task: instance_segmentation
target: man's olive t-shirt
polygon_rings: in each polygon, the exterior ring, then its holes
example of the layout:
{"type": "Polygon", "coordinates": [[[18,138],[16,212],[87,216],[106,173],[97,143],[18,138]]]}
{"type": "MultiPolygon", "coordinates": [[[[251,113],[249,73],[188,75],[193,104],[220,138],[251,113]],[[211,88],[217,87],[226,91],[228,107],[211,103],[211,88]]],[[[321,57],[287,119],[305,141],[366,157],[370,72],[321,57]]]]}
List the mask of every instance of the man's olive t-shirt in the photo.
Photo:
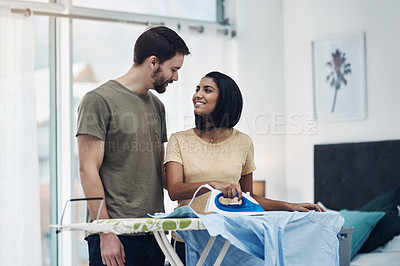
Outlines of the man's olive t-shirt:
{"type": "MultiPolygon", "coordinates": [[[[86,134],[97,137],[105,142],[104,158],[100,170],[100,177],[104,187],[107,208],[110,218],[129,218],[146,217],[147,213],[164,212],[161,164],[161,144],[167,141],[165,114],[165,108],[161,101],[149,91],[146,95],[135,93],[116,81],[111,80],[86,94],[82,100],[78,109],[77,135],[86,134]]],[[[92,220],[89,215],[88,221],[92,220]]]]}

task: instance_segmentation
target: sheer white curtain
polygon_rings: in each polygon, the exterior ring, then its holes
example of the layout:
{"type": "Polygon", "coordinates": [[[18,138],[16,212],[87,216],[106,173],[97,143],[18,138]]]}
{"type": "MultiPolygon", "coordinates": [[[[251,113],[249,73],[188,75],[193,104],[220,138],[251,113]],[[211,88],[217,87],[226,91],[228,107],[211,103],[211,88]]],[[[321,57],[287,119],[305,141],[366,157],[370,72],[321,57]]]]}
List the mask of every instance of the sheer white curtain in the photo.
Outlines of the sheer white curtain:
{"type": "Polygon", "coordinates": [[[34,57],[33,24],[32,17],[27,17],[23,15],[11,14],[9,8],[0,6],[0,141],[1,145],[0,154],[0,234],[1,238],[0,251],[0,265],[41,265],[40,216],[37,144],[36,135],[36,118],[34,80],[34,57]]]}

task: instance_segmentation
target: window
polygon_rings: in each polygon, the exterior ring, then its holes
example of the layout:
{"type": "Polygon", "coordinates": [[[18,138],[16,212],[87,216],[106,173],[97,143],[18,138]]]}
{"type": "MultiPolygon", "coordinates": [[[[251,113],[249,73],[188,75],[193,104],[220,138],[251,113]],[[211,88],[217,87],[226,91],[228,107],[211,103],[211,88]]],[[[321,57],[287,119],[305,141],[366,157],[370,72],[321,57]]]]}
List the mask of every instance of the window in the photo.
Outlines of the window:
{"type": "MultiPolygon", "coordinates": [[[[28,1],[35,2],[47,2],[48,4],[49,0],[30,0],[28,1]]],[[[18,1],[27,1],[25,0],[15,0],[18,1]]]]}
{"type": "Polygon", "coordinates": [[[51,137],[54,130],[51,115],[51,101],[49,57],[50,52],[49,39],[49,31],[50,19],[47,17],[42,17],[36,16],[34,20],[35,56],[35,83],[36,99],[37,129],[37,138],[39,162],[40,194],[41,222],[42,265],[54,265],[56,262],[56,254],[55,235],[50,233],[49,225],[56,223],[55,218],[56,205],[54,199],[56,199],[55,181],[54,168],[54,162],[51,155],[55,147],[51,137]]]}
{"type": "Polygon", "coordinates": [[[104,9],[127,12],[132,12],[140,14],[149,14],[159,16],[171,17],[214,22],[216,21],[216,0],[167,0],[169,1],[161,0],[116,0],[112,1],[86,0],[73,0],[73,5],[78,6],[104,9]]]}

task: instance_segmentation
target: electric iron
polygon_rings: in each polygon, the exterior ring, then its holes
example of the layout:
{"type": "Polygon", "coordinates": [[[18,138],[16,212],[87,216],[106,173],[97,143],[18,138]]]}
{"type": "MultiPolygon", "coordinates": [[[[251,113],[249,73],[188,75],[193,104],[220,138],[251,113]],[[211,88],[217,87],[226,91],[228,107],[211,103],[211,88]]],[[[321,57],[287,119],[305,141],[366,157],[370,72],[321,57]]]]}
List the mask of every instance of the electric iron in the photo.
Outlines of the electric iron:
{"type": "Polygon", "coordinates": [[[224,204],[220,202],[220,198],[223,197],[223,193],[219,190],[215,189],[209,185],[205,185],[201,187],[205,187],[211,190],[205,209],[206,213],[210,212],[214,212],[224,214],[229,214],[252,215],[265,215],[266,211],[259,204],[255,199],[251,197],[249,192],[243,193],[242,194],[241,202],[235,203],[224,204]]]}

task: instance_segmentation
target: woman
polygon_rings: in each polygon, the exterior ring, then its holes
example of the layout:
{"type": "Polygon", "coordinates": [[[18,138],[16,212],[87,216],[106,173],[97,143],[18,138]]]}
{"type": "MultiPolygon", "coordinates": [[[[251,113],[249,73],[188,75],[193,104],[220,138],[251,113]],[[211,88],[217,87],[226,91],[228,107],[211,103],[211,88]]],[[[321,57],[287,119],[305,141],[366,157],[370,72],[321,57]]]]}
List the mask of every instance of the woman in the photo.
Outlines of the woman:
{"type": "MultiPolygon", "coordinates": [[[[254,150],[251,138],[245,134],[233,128],[239,121],[243,105],[243,99],[237,84],[227,75],[217,72],[211,72],[202,78],[196,89],[193,99],[196,127],[191,129],[173,134],[168,142],[166,160],[165,159],[169,195],[172,200],[178,200],[178,207],[187,205],[195,192],[200,185],[208,184],[216,189],[221,190],[226,198],[234,198],[237,194],[240,199],[242,191],[250,193],[265,210],[272,211],[326,211],[318,205],[310,203],[294,203],[272,200],[253,194],[253,172],[256,168],[254,162],[254,150]]],[[[203,214],[209,194],[207,189],[203,188],[190,206],[198,213],[203,214]]],[[[184,244],[177,241],[177,250],[180,257],[184,259],[184,244]]]]}

